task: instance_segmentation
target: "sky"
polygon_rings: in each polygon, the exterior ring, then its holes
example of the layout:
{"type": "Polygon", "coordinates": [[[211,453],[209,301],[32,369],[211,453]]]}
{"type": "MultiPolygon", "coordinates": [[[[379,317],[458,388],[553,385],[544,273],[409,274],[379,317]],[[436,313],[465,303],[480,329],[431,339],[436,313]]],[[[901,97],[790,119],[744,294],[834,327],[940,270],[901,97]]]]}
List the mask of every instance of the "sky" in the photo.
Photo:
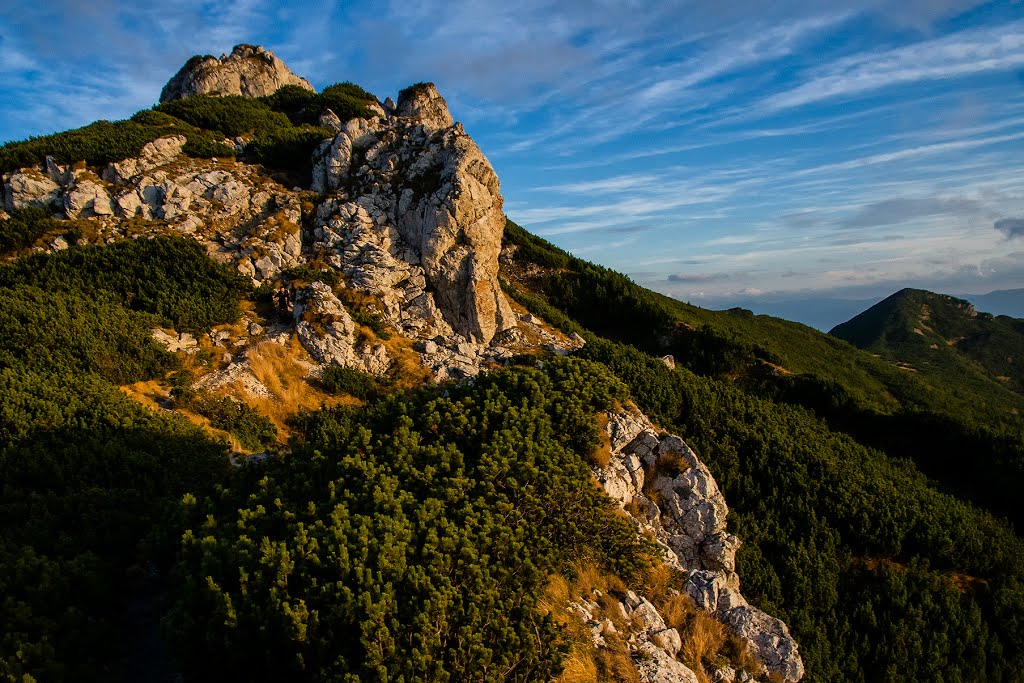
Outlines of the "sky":
{"type": "Polygon", "coordinates": [[[0,142],[77,127],[101,118],[118,119],[155,104],[162,86],[192,54],[224,54],[241,41],[264,45],[317,87],[353,80],[383,99],[415,81],[433,81],[499,173],[508,216],[520,225],[579,256],[626,273],[641,285],[706,307],[818,297],[870,300],[908,286],[950,293],[977,293],[1024,286],[1024,1],[876,0],[597,1],[385,0],[374,2],[139,2],[51,0],[29,3],[0,0],[0,142]]]}

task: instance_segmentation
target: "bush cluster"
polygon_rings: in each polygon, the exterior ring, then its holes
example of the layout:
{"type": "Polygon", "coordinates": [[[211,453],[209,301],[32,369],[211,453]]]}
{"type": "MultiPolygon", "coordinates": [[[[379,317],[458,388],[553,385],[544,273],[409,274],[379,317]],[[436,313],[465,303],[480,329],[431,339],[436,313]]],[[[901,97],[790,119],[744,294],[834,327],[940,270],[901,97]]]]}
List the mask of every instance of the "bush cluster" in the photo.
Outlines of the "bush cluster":
{"type": "Polygon", "coordinates": [[[177,600],[169,621],[177,651],[196,680],[212,680],[226,675],[246,680],[549,680],[558,673],[568,644],[558,624],[538,613],[538,599],[551,571],[566,571],[572,562],[588,559],[628,577],[647,567],[652,551],[593,484],[578,443],[596,440],[594,412],[622,394],[621,385],[595,365],[568,359],[546,365],[544,371],[521,369],[482,377],[476,384],[382,400],[360,411],[332,410],[309,415],[301,430],[304,441],[288,456],[257,472],[243,471],[230,490],[203,502],[191,499],[185,508],[193,524],[183,537],[177,600]]]}

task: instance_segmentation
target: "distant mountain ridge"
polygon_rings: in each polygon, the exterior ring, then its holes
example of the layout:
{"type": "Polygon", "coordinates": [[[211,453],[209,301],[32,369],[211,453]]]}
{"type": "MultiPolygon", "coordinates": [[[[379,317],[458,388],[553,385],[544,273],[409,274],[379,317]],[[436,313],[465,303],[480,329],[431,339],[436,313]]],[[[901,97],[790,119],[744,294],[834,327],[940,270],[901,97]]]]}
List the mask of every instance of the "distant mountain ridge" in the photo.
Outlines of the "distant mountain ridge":
{"type": "Polygon", "coordinates": [[[1018,318],[1024,318],[1024,288],[997,290],[985,294],[975,295],[966,294],[958,296],[971,302],[980,310],[997,315],[1003,315],[1018,318]]]}
{"type": "MultiPolygon", "coordinates": [[[[722,310],[739,307],[747,309],[759,315],[766,315],[804,324],[825,333],[883,299],[883,295],[861,298],[844,298],[824,292],[816,295],[811,293],[788,295],[767,295],[756,297],[717,300],[699,304],[707,308],[722,310]]],[[[1024,288],[1019,289],[996,290],[983,294],[952,293],[952,296],[969,301],[979,310],[998,315],[1024,318],[1024,288]]]]}
{"type": "Polygon", "coordinates": [[[967,300],[908,287],[894,294],[832,330],[830,334],[872,352],[906,370],[919,373],[938,383],[966,383],[989,396],[1009,398],[1004,392],[1022,393],[1024,385],[1024,320],[980,312],[967,300]]]}

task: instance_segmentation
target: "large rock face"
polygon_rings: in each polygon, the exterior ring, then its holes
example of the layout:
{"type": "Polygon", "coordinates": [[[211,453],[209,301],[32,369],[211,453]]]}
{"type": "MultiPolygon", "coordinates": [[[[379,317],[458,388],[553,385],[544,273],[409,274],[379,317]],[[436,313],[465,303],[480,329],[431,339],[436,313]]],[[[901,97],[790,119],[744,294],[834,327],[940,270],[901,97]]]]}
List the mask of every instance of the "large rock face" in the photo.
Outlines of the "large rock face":
{"type": "Polygon", "coordinates": [[[313,87],[304,79],[291,72],[284,63],[271,52],[262,47],[242,44],[235,47],[230,55],[222,56],[218,59],[211,56],[191,58],[166,85],[161,92],[160,101],[165,102],[198,95],[239,95],[247,97],[258,97],[270,95],[284,85],[294,85],[313,91],[313,87]]]}
{"type": "Polygon", "coordinates": [[[595,472],[599,482],[608,494],[628,510],[639,528],[664,548],[666,562],[687,574],[685,590],[697,607],[713,615],[746,642],[769,675],[793,683],[803,678],[804,668],[796,643],[783,622],[750,605],[740,593],[735,557],[741,541],[726,531],[727,505],[710,471],[687,444],[677,436],[660,434],[644,415],[622,409],[608,413],[607,434],[612,452],[608,466],[595,472]]]}
{"type": "Polygon", "coordinates": [[[411,328],[431,321],[438,310],[445,324],[471,344],[486,345],[499,333],[515,327],[515,319],[498,283],[498,258],[505,221],[497,176],[485,156],[458,123],[454,125],[445,103],[431,83],[404,90],[394,115],[385,119],[349,121],[335,138],[324,143],[317,153],[312,188],[330,195],[320,208],[316,247],[333,255],[333,262],[367,290],[390,290],[385,302],[393,322],[411,328]]]}

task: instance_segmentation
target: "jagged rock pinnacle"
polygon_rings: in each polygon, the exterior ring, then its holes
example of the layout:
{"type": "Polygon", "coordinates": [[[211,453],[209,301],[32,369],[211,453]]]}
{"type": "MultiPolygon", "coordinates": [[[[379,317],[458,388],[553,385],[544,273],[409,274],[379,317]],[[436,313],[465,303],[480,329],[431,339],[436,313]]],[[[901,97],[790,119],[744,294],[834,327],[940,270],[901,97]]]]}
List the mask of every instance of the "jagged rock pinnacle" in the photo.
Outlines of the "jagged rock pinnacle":
{"type": "Polygon", "coordinates": [[[447,104],[433,83],[420,83],[401,90],[396,110],[398,116],[414,118],[428,129],[435,130],[447,128],[453,125],[453,119],[448,109],[447,104]]]}
{"type": "Polygon", "coordinates": [[[271,52],[260,46],[241,44],[234,47],[230,55],[222,55],[219,59],[209,55],[192,57],[165,86],[161,92],[160,101],[165,102],[198,95],[241,95],[247,97],[259,97],[271,94],[284,85],[294,85],[313,91],[313,87],[304,79],[291,72],[284,63],[271,52]]]}

